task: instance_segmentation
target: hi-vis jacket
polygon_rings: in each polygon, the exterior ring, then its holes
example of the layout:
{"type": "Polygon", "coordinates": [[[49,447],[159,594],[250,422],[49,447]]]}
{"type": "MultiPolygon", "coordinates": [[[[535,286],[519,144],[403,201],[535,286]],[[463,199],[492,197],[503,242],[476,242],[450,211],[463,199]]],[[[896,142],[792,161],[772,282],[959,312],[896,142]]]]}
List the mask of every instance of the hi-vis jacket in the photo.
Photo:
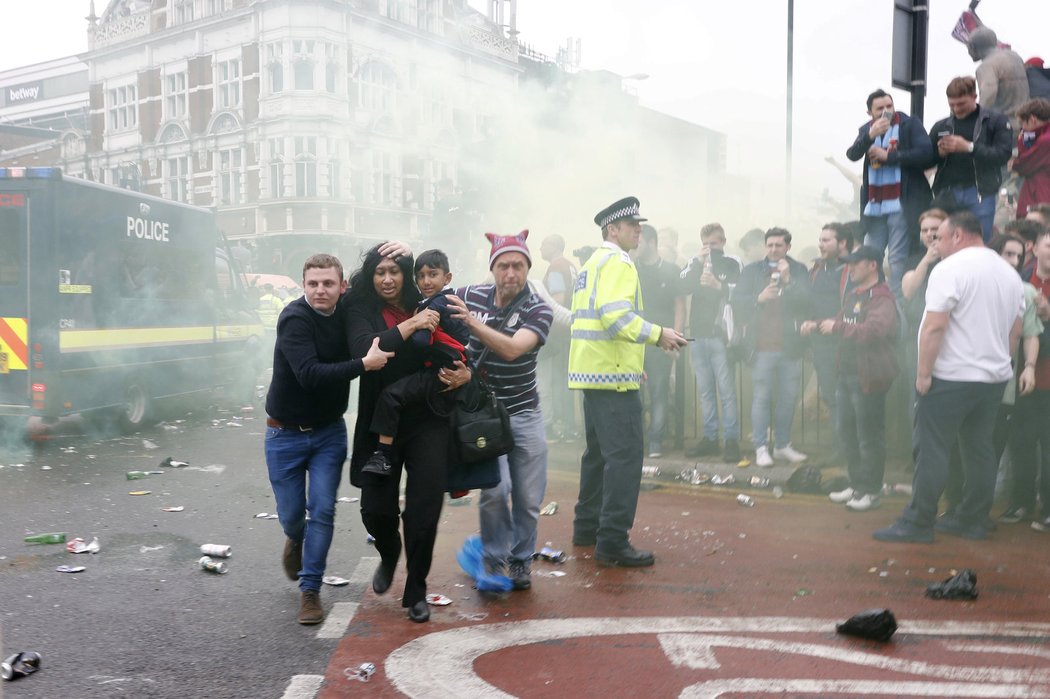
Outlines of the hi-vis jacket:
{"type": "Polygon", "coordinates": [[[577,278],[572,299],[572,317],[568,377],[568,388],[573,389],[597,389],[623,391],[639,389],[643,371],[645,344],[657,344],[663,329],[638,315],[642,308],[642,300],[637,271],[628,254],[613,243],[606,242],[592,254],[581,270],[577,278]]]}

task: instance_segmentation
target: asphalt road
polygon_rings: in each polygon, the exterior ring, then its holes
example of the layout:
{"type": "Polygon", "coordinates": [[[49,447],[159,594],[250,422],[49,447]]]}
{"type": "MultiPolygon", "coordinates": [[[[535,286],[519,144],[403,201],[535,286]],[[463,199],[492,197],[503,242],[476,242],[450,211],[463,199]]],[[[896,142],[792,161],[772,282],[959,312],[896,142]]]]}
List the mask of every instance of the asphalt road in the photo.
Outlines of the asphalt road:
{"type": "MultiPolygon", "coordinates": [[[[55,439],[33,453],[0,452],[0,647],[4,656],[24,649],[42,653],[42,670],[31,677],[0,684],[0,696],[8,699],[70,697],[280,697],[293,675],[323,673],[338,640],[317,638],[317,628],[297,624],[298,587],[283,576],[279,561],[283,538],[277,520],[255,519],[256,513],[275,511],[262,454],[263,413],[224,413],[213,407],[129,437],[73,435],[55,439]],[[69,554],[63,545],[27,546],[22,540],[28,534],[54,531],[101,542],[99,554],[69,554]],[[200,544],[228,544],[234,548],[227,575],[214,575],[197,568],[200,544]],[[158,465],[167,455],[190,463],[189,468],[161,469],[158,465]],[[126,471],[165,470],[142,480],[126,480],[126,471]],[[83,565],[87,570],[73,575],[55,572],[58,565],[83,565]],[[163,512],[163,506],[184,506],[183,512],[163,512]],[[136,490],[150,490],[150,495],[130,496],[136,490]]],[[[362,556],[375,555],[366,544],[357,503],[340,503],[327,573],[349,578],[362,556]]],[[[340,587],[325,586],[321,594],[324,605],[360,598],[361,583],[340,587]]],[[[340,496],[356,497],[357,491],[344,481],[340,496]]]]}

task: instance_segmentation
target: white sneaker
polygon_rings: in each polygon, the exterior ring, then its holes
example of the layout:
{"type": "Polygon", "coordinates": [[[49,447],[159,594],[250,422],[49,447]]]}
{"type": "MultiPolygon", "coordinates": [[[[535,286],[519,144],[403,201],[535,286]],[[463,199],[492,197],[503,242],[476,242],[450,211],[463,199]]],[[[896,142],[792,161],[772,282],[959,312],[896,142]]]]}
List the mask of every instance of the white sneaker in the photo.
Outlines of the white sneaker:
{"type": "Polygon", "coordinates": [[[880,504],[880,497],[868,494],[860,496],[856,496],[846,503],[846,508],[853,511],[860,512],[878,508],[880,504]]]}
{"type": "Polygon", "coordinates": [[[783,448],[775,448],[773,452],[773,457],[777,459],[783,459],[795,463],[805,461],[808,457],[807,455],[797,451],[789,444],[783,448]]]}
{"type": "Polygon", "coordinates": [[[773,458],[771,457],[767,446],[761,446],[756,449],[756,465],[763,468],[771,468],[774,464],[773,458]]]}
{"type": "Polygon", "coordinates": [[[657,459],[662,457],[663,455],[661,451],[652,451],[648,454],[648,458],[657,459]]]}
{"type": "Polygon", "coordinates": [[[833,502],[839,504],[846,503],[854,499],[856,492],[853,488],[848,487],[842,490],[829,493],[829,499],[833,502]]]}

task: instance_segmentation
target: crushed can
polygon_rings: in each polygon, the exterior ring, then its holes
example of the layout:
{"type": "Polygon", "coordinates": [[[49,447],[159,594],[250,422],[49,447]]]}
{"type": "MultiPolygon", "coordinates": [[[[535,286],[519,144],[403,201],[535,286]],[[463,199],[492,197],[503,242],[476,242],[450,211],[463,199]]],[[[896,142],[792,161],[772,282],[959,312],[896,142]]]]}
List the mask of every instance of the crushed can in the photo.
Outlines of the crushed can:
{"type": "Polygon", "coordinates": [[[202,570],[218,574],[224,574],[228,572],[225,562],[215,560],[208,556],[202,556],[197,563],[202,570]]]}
{"type": "Polygon", "coordinates": [[[742,493],[737,495],[736,500],[740,505],[748,507],[755,507],[755,500],[750,496],[742,493]]]}
{"type": "Polygon", "coordinates": [[[642,470],[642,477],[656,477],[660,475],[660,467],[651,465],[643,465],[642,470]]]}
{"type": "Polygon", "coordinates": [[[366,661],[357,667],[349,667],[344,670],[344,675],[349,679],[364,682],[368,682],[374,674],[376,669],[375,664],[366,661]]]}
{"type": "Polygon", "coordinates": [[[563,563],[567,560],[567,556],[563,551],[555,550],[550,547],[544,546],[541,550],[533,555],[533,559],[543,560],[555,563],[563,563]]]}
{"type": "Polygon", "coordinates": [[[552,501],[542,508],[539,513],[542,516],[552,516],[556,514],[558,510],[558,502],[552,501]]]}
{"type": "Polygon", "coordinates": [[[748,482],[751,487],[756,488],[766,488],[770,486],[771,480],[767,477],[755,475],[750,478],[748,482]]]}
{"type": "Polygon", "coordinates": [[[205,544],[200,546],[200,552],[206,556],[210,556],[222,558],[228,558],[232,556],[232,547],[229,545],[205,544]]]}
{"type": "Polygon", "coordinates": [[[27,651],[13,654],[0,663],[0,678],[7,681],[11,681],[17,678],[27,676],[39,670],[41,658],[40,653],[27,651]]]}

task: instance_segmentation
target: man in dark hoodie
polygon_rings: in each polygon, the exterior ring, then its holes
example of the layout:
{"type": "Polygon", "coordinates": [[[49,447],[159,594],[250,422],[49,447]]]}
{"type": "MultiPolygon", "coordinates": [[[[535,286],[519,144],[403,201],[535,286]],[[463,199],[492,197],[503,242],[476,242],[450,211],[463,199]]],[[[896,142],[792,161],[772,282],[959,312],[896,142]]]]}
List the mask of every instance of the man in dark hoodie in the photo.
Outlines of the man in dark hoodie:
{"type": "Polygon", "coordinates": [[[901,282],[908,257],[918,246],[918,216],[930,206],[931,192],[924,170],[933,164],[935,155],[927,134],[920,121],[895,110],[892,96],[879,88],[867,97],[867,110],[871,119],[862,125],[854,142],[846,152],[851,161],[864,160],[863,186],[861,192],[860,212],[865,231],[864,243],[886,253],[889,259],[890,275],[889,285],[896,295],[901,295],[901,282]]]}
{"type": "Polygon", "coordinates": [[[854,288],[845,298],[840,315],[819,321],[821,335],[839,337],[838,380],[839,435],[847,462],[849,487],[828,495],[833,502],[842,503],[851,511],[865,511],[878,507],[885,469],[885,406],[886,394],[898,372],[895,343],[899,330],[894,296],[881,277],[883,258],[881,251],[868,246],[862,246],[845,259],[854,288]]]}

